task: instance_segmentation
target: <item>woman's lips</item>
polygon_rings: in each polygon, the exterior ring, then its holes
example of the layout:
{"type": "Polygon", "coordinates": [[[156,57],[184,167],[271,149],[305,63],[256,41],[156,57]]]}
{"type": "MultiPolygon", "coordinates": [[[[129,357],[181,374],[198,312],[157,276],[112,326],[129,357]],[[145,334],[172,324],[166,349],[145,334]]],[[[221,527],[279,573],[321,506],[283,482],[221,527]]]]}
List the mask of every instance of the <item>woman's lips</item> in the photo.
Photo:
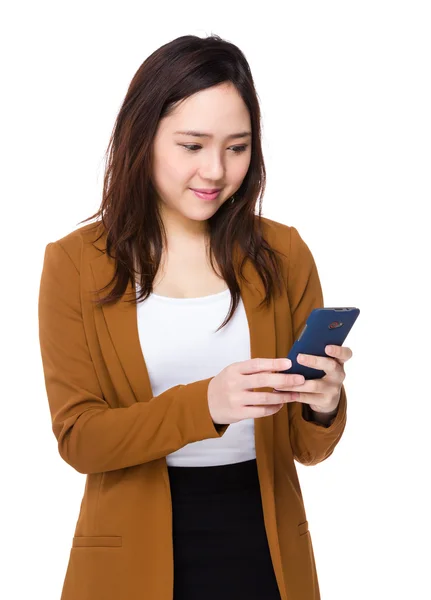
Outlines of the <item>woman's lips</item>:
{"type": "Polygon", "coordinates": [[[221,190],[211,193],[207,193],[199,192],[191,188],[190,188],[196,196],[204,200],[215,200],[220,194],[221,190]]]}

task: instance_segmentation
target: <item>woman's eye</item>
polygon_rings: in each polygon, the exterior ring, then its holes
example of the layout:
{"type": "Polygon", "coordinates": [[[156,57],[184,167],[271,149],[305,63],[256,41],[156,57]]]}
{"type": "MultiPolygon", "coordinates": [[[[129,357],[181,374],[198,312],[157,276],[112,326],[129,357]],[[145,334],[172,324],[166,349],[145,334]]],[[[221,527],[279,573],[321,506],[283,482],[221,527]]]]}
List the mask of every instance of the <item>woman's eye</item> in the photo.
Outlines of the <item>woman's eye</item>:
{"type": "MultiPolygon", "coordinates": [[[[245,151],[248,145],[246,144],[244,145],[236,146],[232,146],[231,149],[232,149],[234,153],[240,153],[245,151]]],[[[201,148],[201,146],[197,145],[182,145],[187,151],[194,152],[201,148]]]]}

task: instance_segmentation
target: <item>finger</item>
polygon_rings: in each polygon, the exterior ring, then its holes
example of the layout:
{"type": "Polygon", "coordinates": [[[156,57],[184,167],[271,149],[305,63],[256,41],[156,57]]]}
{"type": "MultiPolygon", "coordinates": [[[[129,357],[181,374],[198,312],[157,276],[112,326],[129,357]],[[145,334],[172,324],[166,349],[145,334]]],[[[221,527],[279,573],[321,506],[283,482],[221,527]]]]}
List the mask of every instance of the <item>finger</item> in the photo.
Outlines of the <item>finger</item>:
{"type": "Polygon", "coordinates": [[[277,385],[279,389],[288,389],[294,386],[305,384],[305,379],[303,375],[299,374],[291,374],[273,373],[269,374],[264,372],[249,375],[246,380],[245,389],[251,390],[266,387],[274,387],[277,385]]]}
{"type": "Polygon", "coordinates": [[[293,392],[288,392],[290,393],[293,401],[298,402],[306,404],[312,404],[316,406],[323,402],[325,398],[325,394],[321,393],[322,394],[311,393],[297,392],[291,391],[293,392]]]}
{"type": "Polygon", "coordinates": [[[303,353],[297,355],[297,362],[302,365],[315,369],[320,369],[328,373],[334,373],[339,366],[339,363],[333,358],[322,357],[317,355],[301,354],[303,353]]]}
{"type": "Polygon", "coordinates": [[[348,347],[345,346],[329,345],[325,347],[325,352],[339,362],[339,364],[343,364],[352,358],[353,354],[352,350],[348,347]]]}
{"type": "MultiPolygon", "coordinates": [[[[319,393],[326,394],[331,386],[339,386],[344,382],[346,375],[343,367],[331,359],[335,365],[331,373],[330,369],[326,368],[326,375],[323,377],[315,379],[306,379],[302,382],[295,383],[294,379],[295,375],[292,375],[292,380],[288,380],[283,384],[279,384],[279,387],[274,389],[282,391],[300,391],[308,393],[319,393]]],[[[266,386],[263,384],[255,383],[254,388],[266,386]]]]}
{"type": "Polygon", "coordinates": [[[242,395],[242,406],[273,406],[277,404],[281,404],[292,401],[290,393],[285,391],[281,391],[277,393],[273,392],[264,392],[248,391],[244,391],[242,395]]]}
{"type": "Polygon", "coordinates": [[[281,371],[290,368],[292,365],[290,359],[284,358],[262,358],[258,357],[237,363],[239,365],[241,374],[251,374],[265,371],[281,371]]]}
{"type": "Polygon", "coordinates": [[[279,391],[284,391],[297,392],[317,394],[327,394],[329,387],[329,383],[328,379],[322,378],[323,379],[307,380],[301,384],[295,385],[291,385],[283,387],[278,388],[274,388],[274,390],[279,391]]]}

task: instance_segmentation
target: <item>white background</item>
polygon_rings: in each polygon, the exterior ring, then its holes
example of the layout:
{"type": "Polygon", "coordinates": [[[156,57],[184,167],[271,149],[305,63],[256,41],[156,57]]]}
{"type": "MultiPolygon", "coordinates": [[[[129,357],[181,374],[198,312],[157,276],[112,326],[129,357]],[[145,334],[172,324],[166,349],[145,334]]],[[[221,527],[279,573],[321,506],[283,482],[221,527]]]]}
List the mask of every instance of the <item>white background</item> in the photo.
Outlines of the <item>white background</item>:
{"type": "Polygon", "coordinates": [[[38,343],[37,302],[44,246],[78,227],[78,223],[97,211],[101,197],[104,152],[117,114],[130,81],[140,64],[159,46],[179,36],[217,34],[239,46],[249,60],[263,112],[264,150],[268,179],[262,215],[296,227],[314,255],[322,283],[325,306],[358,306],[362,312],[345,343],[354,353],[345,367],[349,419],[342,439],[330,459],[314,467],[298,466],[312,538],[323,600],[431,598],[429,575],[430,381],[429,228],[431,136],[430,41],[431,22],[428,2],[341,1],[271,2],[218,2],[145,3],[141,2],[17,2],[2,10],[1,177],[2,335],[1,502],[3,555],[0,596],[8,600],[30,598],[59,599],[85,479],[60,459],[51,426],[38,343]]]}

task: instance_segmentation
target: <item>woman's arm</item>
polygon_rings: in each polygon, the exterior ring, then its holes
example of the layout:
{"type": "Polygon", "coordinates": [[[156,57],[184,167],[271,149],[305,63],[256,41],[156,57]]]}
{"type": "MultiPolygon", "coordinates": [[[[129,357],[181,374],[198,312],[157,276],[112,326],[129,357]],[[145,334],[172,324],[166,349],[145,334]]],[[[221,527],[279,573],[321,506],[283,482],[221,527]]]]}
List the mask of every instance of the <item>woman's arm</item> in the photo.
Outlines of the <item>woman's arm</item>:
{"type": "Polygon", "coordinates": [[[229,425],[215,427],[209,411],[207,393],[210,378],[183,385],[177,385],[146,401],[137,402],[129,407],[113,408],[105,401],[87,345],[81,309],[80,286],[80,273],[59,241],[46,246],[39,295],[39,337],[45,382],[52,422],[52,428],[58,442],[60,456],[80,473],[90,473],[108,471],[136,465],[163,457],[192,442],[222,436],[229,425]]]}
{"type": "MultiPolygon", "coordinates": [[[[341,437],[346,425],[346,417],[347,399],[345,389],[342,385],[340,401],[336,415],[330,418],[326,418],[313,412],[308,405],[296,402],[288,403],[289,427],[291,445],[294,456],[297,461],[306,465],[314,465],[326,459],[333,451],[341,437]]],[[[290,246],[287,279],[287,288],[291,311],[293,339],[297,339],[313,309],[324,307],[322,290],[316,265],[310,249],[294,227],[290,227],[290,246]]]]}

